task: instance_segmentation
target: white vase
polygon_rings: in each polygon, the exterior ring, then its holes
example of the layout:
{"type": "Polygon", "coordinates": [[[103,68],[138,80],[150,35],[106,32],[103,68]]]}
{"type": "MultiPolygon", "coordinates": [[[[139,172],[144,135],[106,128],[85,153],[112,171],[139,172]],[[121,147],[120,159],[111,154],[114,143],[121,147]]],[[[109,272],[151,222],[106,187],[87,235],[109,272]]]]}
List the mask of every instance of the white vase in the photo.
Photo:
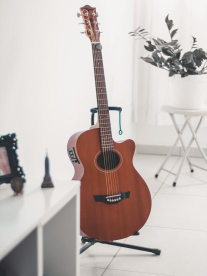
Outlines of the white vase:
{"type": "Polygon", "coordinates": [[[186,77],[182,78],[179,74],[177,74],[170,77],[169,91],[170,89],[170,96],[171,106],[175,108],[184,109],[200,109],[204,108],[205,100],[207,89],[207,76],[206,74],[198,75],[190,75],[186,77]]]}

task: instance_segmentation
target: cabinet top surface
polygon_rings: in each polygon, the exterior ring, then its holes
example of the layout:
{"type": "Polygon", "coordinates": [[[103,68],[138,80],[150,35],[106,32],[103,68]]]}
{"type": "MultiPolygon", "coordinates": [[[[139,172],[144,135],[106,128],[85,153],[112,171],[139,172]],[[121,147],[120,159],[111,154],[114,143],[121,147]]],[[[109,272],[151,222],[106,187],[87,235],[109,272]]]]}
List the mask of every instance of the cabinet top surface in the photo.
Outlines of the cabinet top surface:
{"type": "Polygon", "coordinates": [[[0,259],[2,258],[34,229],[39,225],[43,225],[49,217],[53,216],[57,212],[78,193],[80,184],[78,181],[53,181],[55,186],[54,188],[40,188],[42,180],[32,180],[25,183],[24,191],[23,195],[14,196],[14,192],[11,189],[10,184],[6,184],[0,185],[0,259]]]}

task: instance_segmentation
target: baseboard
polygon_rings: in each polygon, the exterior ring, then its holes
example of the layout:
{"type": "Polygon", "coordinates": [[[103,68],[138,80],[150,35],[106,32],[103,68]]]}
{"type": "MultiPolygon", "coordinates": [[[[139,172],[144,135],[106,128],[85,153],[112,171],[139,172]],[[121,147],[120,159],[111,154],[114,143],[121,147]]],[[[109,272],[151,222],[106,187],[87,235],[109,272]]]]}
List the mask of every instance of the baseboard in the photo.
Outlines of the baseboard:
{"type": "MultiPolygon", "coordinates": [[[[171,148],[171,146],[150,145],[143,145],[137,144],[136,147],[136,153],[143,154],[149,154],[162,155],[166,155],[169,151],[171,148]]],[[[198,148],[194,147],[193,147],[190,149],[189,156],[194,157],[202,157],[200,152],[198,148]]],[[[180,145],[173,150],[172,155],[179,156],[183,154],[183,150],[180,145]]],[[[204,151],[207,156],[207,148],[203,148],[204,151]]]]}

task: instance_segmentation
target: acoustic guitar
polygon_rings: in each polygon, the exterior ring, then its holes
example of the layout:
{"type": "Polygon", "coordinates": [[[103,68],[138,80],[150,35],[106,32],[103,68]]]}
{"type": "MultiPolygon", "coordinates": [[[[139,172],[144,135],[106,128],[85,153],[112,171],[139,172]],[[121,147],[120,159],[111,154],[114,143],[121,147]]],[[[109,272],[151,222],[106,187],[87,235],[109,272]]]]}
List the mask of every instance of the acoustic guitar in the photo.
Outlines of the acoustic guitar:
{"type": "Polygon", "coordinates": [[[151,207],[151,198],[149,190],[144,180],[135,169],[133,165],[133,157],[135,149],[135,143],[131,140],[127,140],[123,142],[114,142],[112,136],[107,96],[104,73],[102,53],[102,49],[100,41],[100,33],[97,20],[98,15],[95,8],[86,5],[80,9],[85,28],[85,32],[91,41],[93,58],[95,80],[98,112],[98,123],[95,128],[76,133],[69,139],[67,147],[68,154],[75,170],[73,180],[80,180],[81,184],[81,205],[80,226],[82,236],[94,238],[104,241],[110,241],[124,238],[130,236],[142,228],[146,222],[150,213],[151,207]]]}

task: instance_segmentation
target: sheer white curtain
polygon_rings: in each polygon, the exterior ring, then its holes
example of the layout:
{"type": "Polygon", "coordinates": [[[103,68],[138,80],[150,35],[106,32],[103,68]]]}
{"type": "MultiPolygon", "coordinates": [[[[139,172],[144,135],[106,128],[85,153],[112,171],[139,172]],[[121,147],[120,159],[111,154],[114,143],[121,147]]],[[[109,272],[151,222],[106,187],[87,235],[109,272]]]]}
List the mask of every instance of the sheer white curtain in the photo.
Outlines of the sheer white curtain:
{"type": "MultiPolygon", "coordinates": [[[[205,30],[207,23],[207,1],[203,0],[143,0],[137,1],[135,0],[134,17],[134,26],[136,29],[139,25],[144,28],[152,35],[170,41],[168,30],[165,21],[166,14],[169,14],[169,18],[173,20],[175,25],[174,28],[178,28],[178,32],[174,38],[178,39],[181,43],[183,51],[187,51],[191,48],[192,42],[192,36],[196,37],[198,41],[198,46],[207,51],[207,35],[205,30]]],[[[134,41],[134,68],[133,91],[133,121],[140,123],[149,123],[155,125],[163,125],[171,123],[168,114],[163,113],[160,109],[161,105],[169,102],[168,83],[169,81],[168,72],[150,65],[139,59],[140,56],[148,56],[148,52],[143,48],[144,42],[140,40],[134,41]]]]}

